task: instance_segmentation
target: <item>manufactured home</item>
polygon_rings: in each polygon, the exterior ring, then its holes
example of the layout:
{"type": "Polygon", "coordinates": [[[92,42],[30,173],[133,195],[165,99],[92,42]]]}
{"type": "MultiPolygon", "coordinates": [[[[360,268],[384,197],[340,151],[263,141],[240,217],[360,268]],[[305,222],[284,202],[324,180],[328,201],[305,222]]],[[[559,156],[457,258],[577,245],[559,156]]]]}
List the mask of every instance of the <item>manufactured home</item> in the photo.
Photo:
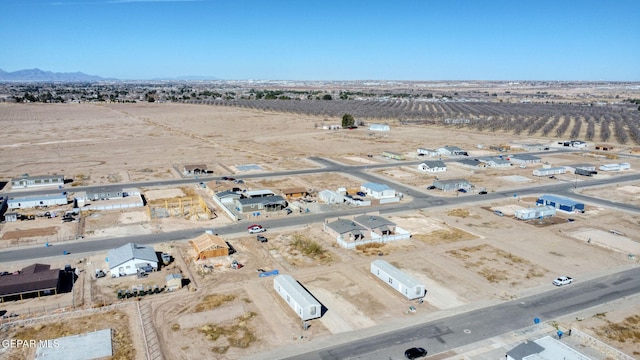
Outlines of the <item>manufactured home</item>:
{"type": "Polygon", "coordinates": [[[303,287],[291,276],[286,274],[282,274],[274,277],[274,288],[277,292],[295,312],[300,318],[304,321],[320,317],[322,309],[320,303],[303,287]]]}
{"type": "Polygon", "coordinates": [[[384,260],[375,260],[371,262],[370,269],[371,273],[399,292],[408,299],[410,300],[422,298],[425,296],[426,292],[425,286],[413,277],[401,271],[384,260]]]}

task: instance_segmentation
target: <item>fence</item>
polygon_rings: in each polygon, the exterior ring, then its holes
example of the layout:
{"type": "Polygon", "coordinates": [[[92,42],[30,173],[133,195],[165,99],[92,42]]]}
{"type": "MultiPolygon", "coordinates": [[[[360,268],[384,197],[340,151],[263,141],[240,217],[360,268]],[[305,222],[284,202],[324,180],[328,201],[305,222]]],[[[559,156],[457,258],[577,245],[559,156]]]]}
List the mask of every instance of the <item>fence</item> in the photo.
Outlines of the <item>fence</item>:
{"type": "Polygon", "coordinates": [[[571,331],[571,336],[578,339],[587,346],[594,348],[603,353],[609,357],[619,360],[634,360],[634,358],[616,349],[593,337],[577,329],[572,327],[570,331],[571,331]]]}

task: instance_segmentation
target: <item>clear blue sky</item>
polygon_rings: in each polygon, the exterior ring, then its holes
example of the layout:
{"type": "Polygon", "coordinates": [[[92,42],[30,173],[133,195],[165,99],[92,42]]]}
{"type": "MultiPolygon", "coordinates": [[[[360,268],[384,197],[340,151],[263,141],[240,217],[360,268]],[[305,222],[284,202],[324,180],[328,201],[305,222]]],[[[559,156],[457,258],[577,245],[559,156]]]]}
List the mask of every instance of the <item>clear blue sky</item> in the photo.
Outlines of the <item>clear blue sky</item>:
{"type": "Polygon", "coordinates": [[[516,0],[502,1],[480,0],[326,0],[322,1],[236,0],[173,1],[169,0],[2,0],[0,8],[0,69],[7,71],[35,68],[57,72],[80,72],[119,79],[145,79],[191,75],[211,76],[223,79],[342,80],[585,80],[640,81],[640,0],[516,0]]]}

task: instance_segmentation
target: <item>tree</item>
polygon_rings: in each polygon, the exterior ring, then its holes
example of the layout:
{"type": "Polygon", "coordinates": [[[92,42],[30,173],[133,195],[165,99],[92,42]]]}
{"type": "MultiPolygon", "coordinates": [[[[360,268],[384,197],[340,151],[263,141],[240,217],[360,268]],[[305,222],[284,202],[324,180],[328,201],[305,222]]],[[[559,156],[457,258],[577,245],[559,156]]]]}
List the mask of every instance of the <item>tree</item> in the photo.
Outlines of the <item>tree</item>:
{"type": "Polygon", "coordinates": [[[350,114],[344,114],[342,118],[342,127],[345,128],[353,127],[355,123],[355,121],[354,117],[350,114]]]}
{"type": "Polygon", "coordinates": [[[332,100],[332,96],[330,94],[326,94],[321,98],[324,100],[332,100]]]}

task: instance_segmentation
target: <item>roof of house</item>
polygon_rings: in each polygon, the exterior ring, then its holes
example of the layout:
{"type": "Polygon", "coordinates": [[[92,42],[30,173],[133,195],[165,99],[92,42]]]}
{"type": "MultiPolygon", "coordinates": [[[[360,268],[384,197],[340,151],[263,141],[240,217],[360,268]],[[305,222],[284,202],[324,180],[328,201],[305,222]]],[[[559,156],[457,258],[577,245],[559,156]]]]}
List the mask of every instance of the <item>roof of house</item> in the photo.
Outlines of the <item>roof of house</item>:
{"type": "Polygon", "coordinates": [[[276,194],[272,191],[267,189],[262,189],[260,190],[251,190],[244,192],[244,195],[248,197],[253,197],[260,196],[262,197],[267,196],[271,196],[276,194]]]}
{"type": "Polygon", "coordinates": [[[286,195],[301,193],[308,193],[308,191],[306,188],[302,187],[293,187],[295,188],[291,188],[283,189],[282,192],[286,195]]]}
{"type": "Polygon", "coordinates": [[[229,247],[225,241],[221,237],[211,234],[205,232],[194,239],[190,241],[190,242],[196,251],[197,254],[203,251],[228,248],[229,247]]]}
{"type": "Polygon", "coordinates": [[[387,190],[393,190],[393,189],[385,184],[381,184],[372,182],[367,182],[366,184],[365,182],[362,186],[369,189],[373,191],[380,192],[387,190]]]}
{"type": "Polygon", "coordinates": [[[389,225],[394,227],[396,224],[384,218],[379,216],[369,215],[361,215],[354,218],[355,221],[369,229],[373,229],[389,225]]]}
{"type": "Polygon", "coordinates": [[[527,154],[515,154],[510,156],[511,159],[528,160],[541,160],[541,158],[533,155],[527,154]]]}
{"type": "Polygon", "coordinates": [[[575,205],[582,204],[582,203],[572,199],[549,194],[543,194],[545,195],[541,195],[538,199],[546,201],[551,201],[555,203],[558,203],[566,205],[575,205]]]}
{"type": "Polygon", "coordinates": [[[287,294],[294,299],[294,301],[302,307],[307,308],[311,306],[320,306],[320,303],[305,289],[291,276],[287,274],[280,274],[274,278],[274,283],[278,284],[283,288],[284,288],[287,294]]]}
{"type": "Polygon", "coordinates": [[[14,295],[57,288],[60,274],[60,269],[50,269],[50,265],[37,263],[26,267],[18,274],[2,276],[0,278],[0,296],[14,295]]]}
{"type": "Polygon", "coordinates": [[[49,195],[39,195],[33,196],[15,197],[11,197],[8,201],[12,203],[21,202],[35,201],[56,200],[65,201],[67,200],[67,196],[63,194],[53,194],[49,195]]]}
{"type": "Polygon", "coordinates": [[[444,149],[451,152],[458,151],[463,151],[460,147],[456,146],[448,146],[448,145],[441,148],[439,149],[444,149]]]}
{"type": "Polygon", "coordinates": [[[436,182],[443,185],[448,184],[468,184],[469,182],[468,180],[464,179],[448,179],[446,180],[438,180],[434,181],[434,183],[436,182]]]}
{"type": "Polygon", "coordinates": [[[128,243],[116,249],[109,250],[107,256],[110,269],[112,269],[130,260],[135,259],[157,263],[158,259],[157,255],[153,247],[144,246],[133,243],[128,243]]]}
{"type": "Polygon", "coordinates": [[[506,354],[516,360],[521,360],[526,357],[531,355],[541,353],[539,352],[545,351],[543,347],[534,342],[526,342],[518,345],[514,348],[507,352],[506,354]]]}
{"type": "Polygon", "coordinates": [[[420,164],[422,164],[426,165],[429,168],[439,168],[446,167],[446,165],[443,161],[439,160],[434,160],[432,161],[425,161],[420,164]]]}
{"type": "Polygon", "coordinates": [[[167,275],[165,279],[168,282],[175,279],[176,280],[182,280],[182,274],[178,273],[173,273],[168,275],[167,275]]]}
{"type": "Polygon", "coordinates": [[[241,195],[231,190],[226,190],[219,192],[215,193],[216,196],[221,199],[222,198],[226,197],[239,198],[241,197],[241,195]]]}
{"type": "Polygon", "coordinates": [[[103,193],[118,192],[122,192],[124,187],[116,185],[110,185],[112,186],[107,186],[91,187],[90,189],[86,190],[86,192],[93,193],[103,193]]]}
{"type": "Polygon", "coordinates": [[[207,169],[207,165],[203,164],[197,164],[193,165],[186,165],[184,166],[184,170],[188,171],[199,170],[205,170],[207,169]]]}
{"type": "Polygon", "coordinates": [[[36,180],[51,179],[55,179],[62,178],[65,176],[63,175],[40,175],[34,176],[25,175],[18,177],[10,179],[13,181],[18,181],[24,179],[36,180]]]}
{"type": "Polygon", "coordinates": [[[278,195],[273,195],[275,196],[258,197],[252,198],[243,198],[238,200],[241,206],[242,205],[259,204],[259,203],[264,205],[281,204],[286,202],[283,197],[278,195]]]}
{"type": "Polygon", "coordinates": [[[481,162],[474,159],[459,159],[461,160],[457,160],[456,162],[464,165],[476,167],[481,166],[482,164],[481,162]]]}
{"type": "Polygon", "coordinates": [[[378,259],[371,262],[371,264],[377,267],[389,275],[396,280],[400,281],[404,285],[410,288],[423,285],[422,283],[415,278],[403,272],[395,267],[389,263],[383,260],[378,259]]]}
{"type": "Polygon", "coordinates": [[[328,223],[327,222],[327,226],[336,232],[336,233],[341,234],[352,232],[356,232],[365,231],[366,228],[352,220],[344,219],[338,219],[332,222],[328,223]]]}

